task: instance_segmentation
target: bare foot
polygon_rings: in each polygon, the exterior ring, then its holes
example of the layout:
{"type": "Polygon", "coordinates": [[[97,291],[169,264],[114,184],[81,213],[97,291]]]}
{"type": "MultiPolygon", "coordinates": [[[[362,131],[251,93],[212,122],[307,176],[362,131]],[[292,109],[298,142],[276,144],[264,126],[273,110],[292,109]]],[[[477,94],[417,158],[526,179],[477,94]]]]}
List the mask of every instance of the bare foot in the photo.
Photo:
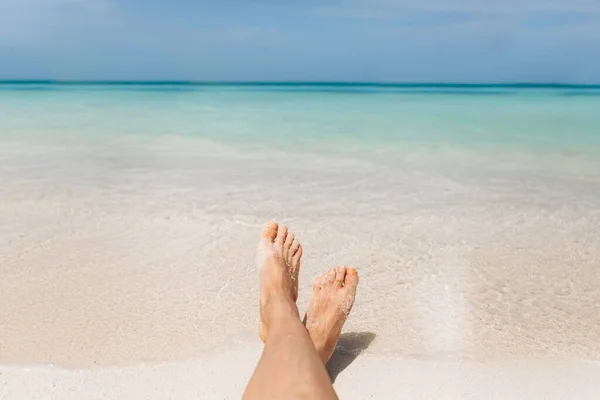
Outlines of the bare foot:
{"type": "Polygon", "coordinates": [[[331,269],[318,278],[315,282],[312,295],[304,321],[306,327],[322,361],[325,365],[332,356],[345,321],[354,303],[359,278],[356,269],[340,266],[331,269]]]}
{"type": "Polygon", "coordinates": [[[287,309],[291,303],[297,314],[295,303],[298,297],[298,275],[300,267],[300,259],[302,255],[302,247],[295,238],[293,233],[289,233],[287,227],[281,226],[274,222],[270,222],[263,231],[257,251],[257,261],[260,277],[260,317],[259,334],[263,342],[266,341],[269,324],[270,308],[282,306],[287,309]]]}

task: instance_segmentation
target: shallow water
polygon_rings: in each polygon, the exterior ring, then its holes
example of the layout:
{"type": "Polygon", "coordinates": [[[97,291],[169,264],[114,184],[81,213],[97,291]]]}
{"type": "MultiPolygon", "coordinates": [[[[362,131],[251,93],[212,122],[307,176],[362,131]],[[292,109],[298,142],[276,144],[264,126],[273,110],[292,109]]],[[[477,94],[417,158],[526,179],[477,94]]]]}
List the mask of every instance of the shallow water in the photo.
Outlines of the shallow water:
{"type": "Polygon", "coordinates": [[[0,85],[0,327],[0,363],[49,363],[62,365],[117,364],[189,358],[255,333],[257,322],[257,286],[253,252],[262,224],[273,218],[289,224],[306,248],[301,276],[300,309],[307,305],[312,281],[325,269],[340,263],[357,266],[361,277],[358,298],[345,330],[376,335],[367,352],[415,357],[499,358],[538,357],[600,359],[600,234],[600,113],[600,96],[596,88],[447,88],[271,86],[122,86],[48,85],[0,85]]]}

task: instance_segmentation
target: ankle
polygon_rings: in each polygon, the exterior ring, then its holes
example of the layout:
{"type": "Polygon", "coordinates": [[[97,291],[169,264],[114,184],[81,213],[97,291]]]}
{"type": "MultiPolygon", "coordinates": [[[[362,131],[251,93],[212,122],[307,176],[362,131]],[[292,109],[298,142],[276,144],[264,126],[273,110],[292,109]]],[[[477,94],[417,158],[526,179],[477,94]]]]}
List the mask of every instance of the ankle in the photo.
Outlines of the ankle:
{"type": "Polygon", "coordinates": [[[278,321],[292,318],[299,319],[299,313],[296,304],[290,299],[286,297],[281,297],[273,296],[262,306],[262,311],[265,319],[270,325],[278,321]]]}
{"type": "Polygon", "coordinates": [[[309,330],[309,334],[316,350],[323,363],[327,364],[333,353],[337,344],[333,342],[330,339],[316,333],[309,330]]]}

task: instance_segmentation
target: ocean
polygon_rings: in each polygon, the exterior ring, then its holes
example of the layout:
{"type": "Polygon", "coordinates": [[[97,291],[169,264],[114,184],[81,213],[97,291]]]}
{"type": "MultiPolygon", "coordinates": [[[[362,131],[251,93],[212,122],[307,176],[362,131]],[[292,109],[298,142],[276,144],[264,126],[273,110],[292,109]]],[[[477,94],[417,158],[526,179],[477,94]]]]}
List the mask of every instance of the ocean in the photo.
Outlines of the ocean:
{"type": "Polygon", "coordinates": [[[112,136],[143,135],[150,137],[173,135],[210,140],[233,146],[287,148],[290,142],[301,149],[328,151],[359,151],[403,148],[410,146],[479,150],[567,154],[573,152],[583,156],[600,145],[598,130],[600,119],[597,111],[600,86],[545,85],[420,85],[332,84],[204,84],[182,83],[49,83],[40,82],[0,83],[2,134],[15,134],[112,136]]]}
{"type": "Polygon", "coordinates": [[[289,225],[304,246],[299,305],[302,314],[308,300],[313,279],[337,263],[356,266],[361,277],[355,308],[346,324],[347,348],[373,355],[416,358],[493,360],[514,358],[600,360],[600,86],[544,85],[424,85],[297,83],[238,84],[152,83],[65,83],[39,82],[0,83],[0,328],[0,363],[75,365],[108,365],[188,359],[225,346],[256,340],[258,292],[254,250],[261,227],[272,218],[289,225]]]}

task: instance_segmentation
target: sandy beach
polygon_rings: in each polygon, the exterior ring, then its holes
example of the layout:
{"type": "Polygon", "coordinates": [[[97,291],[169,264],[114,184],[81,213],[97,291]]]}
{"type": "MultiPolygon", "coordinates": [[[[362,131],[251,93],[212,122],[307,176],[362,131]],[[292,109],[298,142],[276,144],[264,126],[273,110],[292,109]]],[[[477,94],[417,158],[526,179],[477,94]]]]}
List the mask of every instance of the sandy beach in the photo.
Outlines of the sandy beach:
{"type": "MultiPolygon", "coordinates": [[[[599,364],[571,361],[552,362],[547,360],[505,361],[483,363],[446,360],[403,359],[395,357],[362,356],[353,361],[336,379],[334,386],[341,399],[433,399],[538,399],[559,400],[567,398],[595,399],[600,388],[598,380],[599,364]]],[[[186,399],[239,399],[260,352],[260,344],[255,343],[242,349],[232,348],[220,355],[200,358],[190,362],[166,363],[124,367],[96,368],[75,371],[49,367],[2,367],[0,371],[0,396],[4,399],[162,399],[167,398],[186,399]]]]}
{"type": "Polygon", "coordinates": [[[163,136],[153,138],[132,136],[110,138],[18,136],[2,138],[0,149],[0,399],[78,399],[239,398],[259,356],[257,271],[253,256],[259,233],[265,222],[273,218],[292,227],[304,248],[298,306],[304,313],[313,280],[325,270],[340,263],[358,267],[361,277],[356,303],[344,329],[345,335],[329,368],[340,398],[539,399],[595,399],[600,389],[600,237],[600,175],[592,159],[575,160],[568,154],[555,157],[481,152],[466,159],[459,149],[436,150],[414,147],[393,151],[330,154],[299,149],[262,148],[246,150],[200,139],[163,136]]]}

